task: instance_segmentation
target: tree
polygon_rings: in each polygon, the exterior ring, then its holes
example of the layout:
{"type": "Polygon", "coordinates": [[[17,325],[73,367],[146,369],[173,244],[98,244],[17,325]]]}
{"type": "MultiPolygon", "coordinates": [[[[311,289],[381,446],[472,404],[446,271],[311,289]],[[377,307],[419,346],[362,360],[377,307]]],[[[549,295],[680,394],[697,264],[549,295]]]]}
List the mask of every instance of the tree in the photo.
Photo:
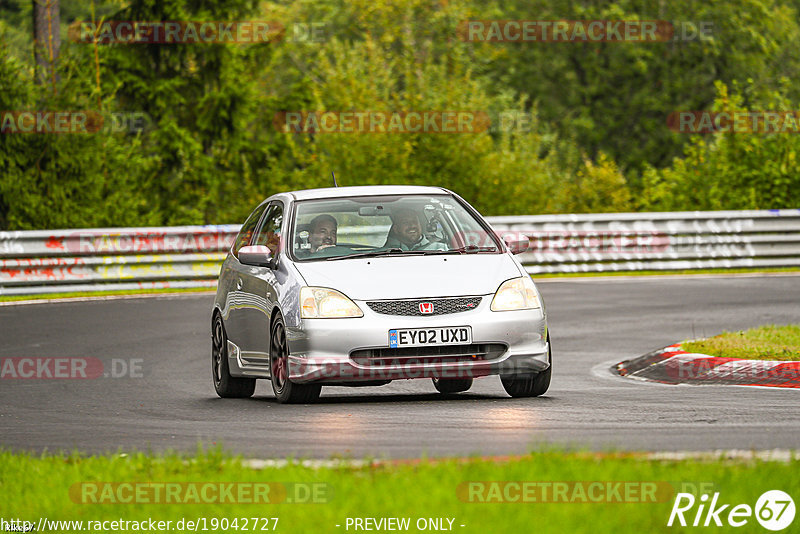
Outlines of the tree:
{"type": "MultiPolygon", "coordinates": [[[[647,168],[643,176],[644,186],[639,208],[643,210],[700,210],[788,208],[800,205],[800,139],[797,134],[797,121],[783,123],[780,127],[792,127],[788,133],[721,133],[692,136],[685,150],[685,157],[675,159],[670,167],[661,169],[647,168]]],[[[721,83],[717,83],[718,94],[713,107],[716,112],[748,112],[744,96],[739,91],[729,95],[729,88],[721,83]]],[[[760,103],[758,108],[796,113],[796,105],[777,91],[760,103]]]]}
{"type": "MultiPolygon", "coordinates": [[[[639,0],[576,2],[569,0],[505,0],[474,11],[472,19],[591,20],[662,20],[671,22],[677,33],[668,42],[473,43],[475,67],[495,82],[497,87],[510,88],[529,97],[537,106],[543,120],[554,125],[562,136],[574,137],[591,158],[596,158],[601,151],[617,162],[629,178],[634,178],[647,164],[662,168],[680,155],[686,139],[675,135],[666,127],[666,118],[672,111],[708,109],[716,96],[715,81],[749,83],[749,103],[780,87],[782,78],[796,80],[800,75],[800,28],[795,8],[780,0],[732,0],[724,2],[698,2],[694,0],[672,0],[668,2],[646,2],[639,0]],[[712,24],[704,36],[699,33],[702,22],[712,24]]],[[[787,96],[795,98],[800,91],[793,86],[787,96]]]]}
{"type": "Polygon", "coordinates": [[[37,68],[37,79],[40,83],[51,82],[54,93],[56,91],[57,63],[61,47],[60,26],[60,9],[59,0],[32,0],[33,6],[34,51],[37,68]]]}

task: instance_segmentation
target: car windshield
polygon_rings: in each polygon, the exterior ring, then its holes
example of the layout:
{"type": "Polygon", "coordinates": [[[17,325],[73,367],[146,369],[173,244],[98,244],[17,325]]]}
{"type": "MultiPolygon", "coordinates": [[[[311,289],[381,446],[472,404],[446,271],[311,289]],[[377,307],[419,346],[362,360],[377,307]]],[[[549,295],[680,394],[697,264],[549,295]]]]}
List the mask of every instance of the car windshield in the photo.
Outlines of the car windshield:
{"type": "Polygon", "coordinates": [[[296,205],[290,248],[295,261],[327,261],[358,257],[375,257],[396,255],[470,254],[502,252],[493,234],[451,195],[409,195],[341,198],[299,201],[296,205]]]}

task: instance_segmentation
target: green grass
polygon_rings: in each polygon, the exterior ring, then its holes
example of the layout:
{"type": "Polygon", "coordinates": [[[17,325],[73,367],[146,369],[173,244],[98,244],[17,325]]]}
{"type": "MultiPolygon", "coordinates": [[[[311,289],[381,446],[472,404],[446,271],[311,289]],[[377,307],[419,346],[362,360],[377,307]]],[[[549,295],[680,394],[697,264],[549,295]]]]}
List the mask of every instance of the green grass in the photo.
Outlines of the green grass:
{"type": "Polygon", "coordinates": [[[786,267],[784,268],[742,268],[718,269],[665,270],[618,271],[596,272],[556,273],[551,273],[531,274],[532,278],[537,279],[543,278],[580,277],[626,276],[647,276],[670,275],[689,275],[718,274],[723,275],[730,274],[753,273],[800,273],[800,267],[786,267]]]}
{"type": "Polygon", "coordinates": [[[0,302],[8,302],[34,300],[69,298],[78,298],[123,295],[160,294],[182,293],[213,292],[215,288],[200,287],[196,288],[168,288],[148,289],[126,290],[110,290],[86,292],[67,292],[27,295],[14,295],[0,296],[0,302]]]}
{"type": "MultiPolygon", "coordinates": [[[[169,520],[210,518],[279,517],[279,532],[344,532],[347,517],[409,517],[413,526],[417,518],[455,518],[453,531],[468,533],[603,533],[676,531],[666,527],[676,491],[686,491],[700,495],[694,488],[720,492],[720,500],[726,503],[746,503],[753,507],[761,492],[778,488],[796,497],[800,494],[800,459],[787,463],[720,460],[654,461],[635,454],[600,454],[546,450],[501,463],[484,460],[421,462],[364,467],[313,468],[296,465],[256,470],[244,466],[237,460],[217,450],[189,456],[169,454],[155,457],[145,454],[98,456],[39,456],[0,452],[0,498],[3,518],[20,518],[36,523],[41,516],[51,520],[169,520]],[[330,498],[326,503],[219,504],[81,503],[80,482],[197,482],[288,483],[319,484],[330,498]],[[608,503],[565,502],[491,503],[466,502],[465,484],[472,481],[567,481],[644,482],[657,484],[656,502],[608,503]]],[[[746,532],[761,531],[754,517],[750,519],[746,532]]]]}
{"type": "Polygon", "coordinates": [[[744,331],[732,332],[726,332],[705,340],[686,342],[682,344],[682,348],[687,351],[722,357],[767,360],[790,361],[800,361],[800,325],[777,326],[773,325],[766,325],[744,331]]]}

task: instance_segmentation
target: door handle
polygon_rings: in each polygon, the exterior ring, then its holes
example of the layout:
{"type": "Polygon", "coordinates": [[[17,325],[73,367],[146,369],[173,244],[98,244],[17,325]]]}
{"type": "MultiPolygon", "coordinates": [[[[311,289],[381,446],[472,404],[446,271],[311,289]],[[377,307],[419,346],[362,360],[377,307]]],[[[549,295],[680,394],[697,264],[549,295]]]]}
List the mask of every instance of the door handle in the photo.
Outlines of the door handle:
{"type": "Polygon", "coordinates": [[[236,288],[237,290],[241,290],[243,286],[243,282],[241,278],[237,278],[236,284],[236,288]]]}

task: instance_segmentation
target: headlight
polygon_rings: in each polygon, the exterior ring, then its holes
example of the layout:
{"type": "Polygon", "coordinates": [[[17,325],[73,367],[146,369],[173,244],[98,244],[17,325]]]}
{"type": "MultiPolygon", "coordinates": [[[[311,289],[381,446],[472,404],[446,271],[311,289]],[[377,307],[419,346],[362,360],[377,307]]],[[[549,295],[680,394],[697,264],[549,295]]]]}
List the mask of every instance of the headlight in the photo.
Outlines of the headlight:
{"type": "Polygon", "coordinates": [[[501,284],[494,297],[490,309],[493,311],[502,311],[532,309],[541,308],[537,292],[534,284],[529,276],[526,276],[509,280],[501,284]]]}
{"type": "Polygon", "coordinates": [[[314,287],[302,287],[300,293],[301,318],[344,318],[363,317],[363,313],[355,303],[343,294],[333,289],[314,287]]]}

